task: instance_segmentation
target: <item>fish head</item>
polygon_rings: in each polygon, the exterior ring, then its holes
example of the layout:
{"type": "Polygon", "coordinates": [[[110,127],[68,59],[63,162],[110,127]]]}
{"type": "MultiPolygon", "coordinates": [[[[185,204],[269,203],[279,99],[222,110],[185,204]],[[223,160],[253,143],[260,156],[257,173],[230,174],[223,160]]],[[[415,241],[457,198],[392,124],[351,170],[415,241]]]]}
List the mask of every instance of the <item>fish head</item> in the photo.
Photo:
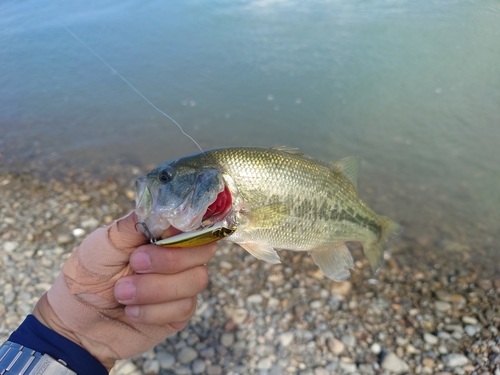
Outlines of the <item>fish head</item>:
{"type": "Polygon", "coordinates": [[[171,225],[183,232],[191,232],[223,220],[231,210],[231,195],[225,184],[221,171],[215,166],[190,162],[191,158],[187,157],[161,164],[145,176],[138,178],[135,183],[136,205],[136,212],[140,221],[144,222],[153,236],[159,238],[162,232],[171,225]]]}

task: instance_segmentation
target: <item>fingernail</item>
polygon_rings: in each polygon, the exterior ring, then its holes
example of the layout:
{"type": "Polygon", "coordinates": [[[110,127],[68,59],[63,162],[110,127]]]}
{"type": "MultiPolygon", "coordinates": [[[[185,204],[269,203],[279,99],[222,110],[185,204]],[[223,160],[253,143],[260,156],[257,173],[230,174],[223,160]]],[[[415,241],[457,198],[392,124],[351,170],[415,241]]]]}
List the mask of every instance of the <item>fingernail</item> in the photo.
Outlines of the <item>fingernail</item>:
{"type": "Polygon", "coordinates": [[[128,317],[133,318],[138,318],[140,313],[140,306],[136,305],[131,305],[133,306],[126,306],[125,311],[125,313],[128,317]]]}
{"type": "Polygon", "coordinates": [[[135,297],[136,291],[136,289],[134,285],[130,282],[121,282],[115,286],[115,297],[120,303],[125,302],[131,300],[135,297]]]}
{"type": "Polygon", "coordinates": [[[130,264],[133,269],[137,272],[147,272],[151,270],[151,262],[149,256],[149,255],[144,252],[139,252],[133,254],[130,259],[130,264]]]}

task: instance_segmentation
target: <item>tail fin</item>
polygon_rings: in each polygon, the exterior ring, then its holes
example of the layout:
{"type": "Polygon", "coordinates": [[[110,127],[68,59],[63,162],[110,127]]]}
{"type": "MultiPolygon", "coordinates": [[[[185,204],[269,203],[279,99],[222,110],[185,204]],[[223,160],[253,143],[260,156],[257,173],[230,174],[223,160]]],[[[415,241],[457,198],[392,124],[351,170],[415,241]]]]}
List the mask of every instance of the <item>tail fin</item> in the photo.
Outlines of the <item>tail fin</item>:
{"type": "Polygon", "coordinates": [[[381,225],[381,233],[378,239],[374,242],[370,244],[363,244],[364,253],[367,258],[370,265],[372,269],[375,274],[379,271],[383,263],[383,246],[402,229],[402,227],[388,218],[380,215],[381,225]]]}

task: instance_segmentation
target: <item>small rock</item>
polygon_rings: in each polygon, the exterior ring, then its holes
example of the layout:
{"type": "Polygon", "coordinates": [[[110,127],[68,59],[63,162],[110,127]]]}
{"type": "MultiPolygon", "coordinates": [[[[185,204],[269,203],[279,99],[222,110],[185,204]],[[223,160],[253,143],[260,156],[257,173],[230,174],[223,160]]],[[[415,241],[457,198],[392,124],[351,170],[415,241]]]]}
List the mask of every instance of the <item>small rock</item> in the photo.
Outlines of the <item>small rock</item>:
{"type": "Polygon", "coordinates": [[[171,354],[166,352],[157,352],[156,357],[159,362],[161,368],[164,369],[170,369],[174,365],[176,361],[175,357],[171,354]]]}
{"type": "Polygon", "coordinates": [[[466,365],[469,361],[468,358],[463,355],[454,353],[452,353],[443,357],[443,360],[446,366],[451,367],[455,367],[462,366],[466,365]]]}
{"type": "Polygon", "coordinates": [[[294,336],[292,332],[285,332],[281,334],[280,334],[278,338],[280,343],[283,347],[287,347],[288,346],[292,343],[294,336]]]}
{"type": "Polygon", "coordinates": [[[84,228],[88,228],[93,229],[97,227],[100,223],[97,219],[93,218],[91,218],[81,222],[81,226],[84,228]]]}
{"type": "Polygon", "coordinates": [[[12,252],[16,250],[18,248],[19,244],[17,241],[5,241],[3,244],[3,249],[7,252],[12,252]]]}
{"type": "Polygon", "coordinates": [[[314,369],[314,375],[329,375],[330,373],[324,368],[318,368],[314,369]]]}
{"type": "Polygon", "coordinates": [[[135,374],[138,369],[137,368],[134,363],[130,362],[131,361],[126,361],[117,368],[117,371],[120,375],[124,375],[135,374]]]}
{"type": "Polygon", "coordinates": [[[370,349],[373,354],[378,355],[381,351],[382,349],[380,345],[381,344],[375,343],[371,345],[370,349]]]}
{"type": "Polygon", "coordinates": [[[206,366],[206,362],[201,359],[197,359],[193,361],[192,366],[192,373],[195,374],[200,374],[205,372],[206,366]]]}
{"type": "Polygon", "coordinates": [[[160,362],[156,359],[149,360],[149,359],[145,361],[142,368],[143,368],[144,375],[145,374],[157,374],[160,370],[160,362]]]}
{"type": "Polygon", "coordinates": [[[408,364],[405,362],[394,353],[390,352],[385,357],[381,364],[381,367],[389,371],[391,371],[398,374],[408,372],[409,368],[408,364]]]}
{"type": "Polygon", "coordinates": [[[246,309],[236,309],[230,314],[232,319],[234,323],[239,324],[243,323],[246,320],[248,313],[246,309]]]}
{"type": "Polygon", "coordinates": [[[434,368],[435,364],[435,361],[433,359],[426,357],[425,356],[422,360],[422,364],[427,367],[432,368],[434,368]]]}
{"type": "Polygon", "coordinates": [[[337,282],[332,283],[331,289],[330,290],[332,294],[337,294],[343,296],[345,296],[349,294],[353,287],[351,282],[349,281],[342,281],[344,282],[335,283],[337,282]]]}
{"type": "Polygon", "coordinates": [[[452,306],[449,302],[439,301],[435,301],[434,304],[435,309],[439,311],[443,311],[444,312],[450,310],[452,306]]]}
{"type": "Polygon", "coordinates": [[[209,365],[207,368],[207,375],[221,375],[222,373],[222,367],[219,365],[209,365]]]}
{"type": "Polygon", "coordinates": [[[374,375],[376,374],[374,369],[372,365],[370,364],[359,364],[358,368],[361,373],[361,374],[368,375],[374,375]]]}
{"type": "Polygon", "coordinates": [[[222,334],[221,339],[221,344],[225,347],[229,347],[233,345],[235,338],[234,339],[234,334],[229,332],[226,332],[222,334]]]}
{"type": "Polygon", "coordinates": [[[468,316],[463,316],[462,318],[462,322],[466,324],[472,325],[476,325],[478,324],[478,320],[476,318],[468,316]]]}
{"type": "Polygon", "coordinates": [[[85,230],[81,228],[76,228],[71,231],[73,236],[77,238],[82,237],[84,234],[85,236],[85,230]]]}
{"type": "Polygon", "coordinates": [[[436,345],[438,342],[438,337],[432,334],[428,333],[424,333],[423,337],[425,342],[431,345],[436,345]]]}
{"type": "Polygon", "coordinates": [[[262,304],[263,300],[263,298],[262,296],[258,294],[254,294],[247,297],[247,302],[250,304],[262,304]]]}
{"type": "Polygon", "coordinates": [[[323,302],[320,300],[315,300],[310,303],[310,305],[311,309],[316,310],[320,309],[323,305],[323,302]]]}
{"type": "Polygon", "coordinates": [[[220,263],[220,267],[223,269],[231,270],[233,268],[232,264],[224,260],[223,259],[220,263]]]}
{"type": "Polygon", "coordinates": [[[347,357],[341,357],[340,359],[339,366],[344,372],[349,373],[353,373],[357,371],[357,367],[356,365],[351,358],[347,357]]]}
{"type": "Polygon", "coordinates": [[[68,244],[72,242],[74,238],[71,236],[67,234],[61,234],[57,236],[57,243],[60,245],[64,245],[68,244]]]}
{"type": "Polygon", "coordinates": [[[178,354],[178,358],[181,363],[188,363],[192,361],[198,357],[198,354],[196,350],[190,347],[183,347],[178,354]]]}
{"type": "Polygon", "coordinates": [[[272,362],[270,358],[261,358],[257,364],[257,369],[262,370],[269,370],[272,366],[272,362]]]}
{"type": "Polygon", "coordinates": [[[355,347],[356,345],[356,339],[354,336],[346,334],[341,337],[341,340],[346,346],[351,347],[355,347]]]}
{"type": "Polygon", "coordinates": [[[333,354],[337,355],[341,354],[344,350],[345,348],[345,344],[341,341],[335,338],[332,339],[328,341],[328,346],[333,354]]]}
{"type": "Polygon", "coordinates": [[[464,328],[465,333],[469,336],[471,337],[476,335],[479,331],[480,332],[481,327],[476,325],[466,325],[464,328]]]}
{"type": "Polygon", "coordinates": [[[210,346],[206,348],[205,348],[200,351],[200,355],[205,358],[207,358],[209,359],[214,357],[215,355],[215,351],[214,347],[210,346]]]}

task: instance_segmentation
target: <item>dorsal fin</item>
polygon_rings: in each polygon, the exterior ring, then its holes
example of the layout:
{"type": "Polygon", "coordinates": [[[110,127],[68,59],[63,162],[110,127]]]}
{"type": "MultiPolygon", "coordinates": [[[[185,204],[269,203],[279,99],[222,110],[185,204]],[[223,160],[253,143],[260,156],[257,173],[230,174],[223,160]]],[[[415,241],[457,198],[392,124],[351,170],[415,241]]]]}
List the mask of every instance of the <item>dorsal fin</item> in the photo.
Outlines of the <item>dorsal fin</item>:
{"type": "Polygon", "coordinates": [[[309,158],[311,157],[307,155],[302,152],[301,153],[298,149],[286,146],[276,146],[271,148],[274,150],[284,152],[292,155],[301,156],[309,158]]]}
{"type": "Polygon", "coordinates": [[[357,189],[357,177],[359,169],[360,163],[360,156],[350,156],[334,162],[330,163],[331,167],[335,170],[339,172],[351,182],[353,186],[357,189]]]}

